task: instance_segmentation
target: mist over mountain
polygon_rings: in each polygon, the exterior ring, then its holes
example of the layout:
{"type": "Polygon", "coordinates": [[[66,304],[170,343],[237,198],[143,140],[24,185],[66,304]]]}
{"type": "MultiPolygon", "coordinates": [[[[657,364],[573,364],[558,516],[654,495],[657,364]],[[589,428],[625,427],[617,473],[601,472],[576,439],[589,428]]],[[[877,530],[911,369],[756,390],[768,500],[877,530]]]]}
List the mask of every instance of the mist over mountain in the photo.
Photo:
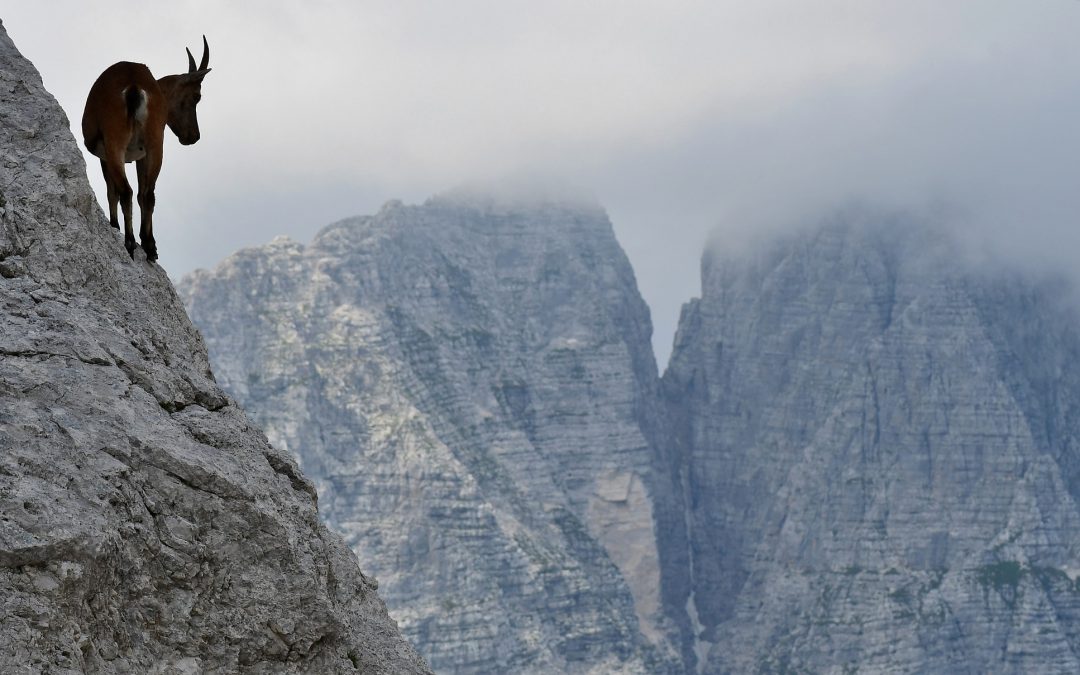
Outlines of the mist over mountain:
{"type": "Polygon", "coordinates": [[[892,3],[723,3],[694,1],[659,5],[548,3],[525,12],[504,2],[278,5],[255,14],[245,6],[27,3],[12,9],[68,111],[80,109],[89,81],[112,59],[145,59],[158,75],[183,69],[183,48],[160,33],[211,34],[216,60],[197,152],[169,154],[158,219],[165,265],[182,274],[241,245],[260,242],[172,286],[163,269],[128,259],[100,212],[65,113],[0,28],[0,672],[430,672],[419,651],[441,672],[625,673],[1080,672],[1080,331],[1074,266],[1080,55],[1074,35],[1080,4],[892,3]],[[476,187],[335,222],[305,244],[264,232],[300,235],[394,193],[413,199],[457,183],[501,186],[497,198],[476,187]],[[589,185],[599,198],[558,196],[566,184],[589,185]],[[699,276],[701,294],[676,311],[699,276]],[[720,224],[700,263],[701,241],[720,224]]]}
{"type": "Polygon", "coordinates": [[[700,630],[698,647],[712,672],[854,669],[948,672],[1069,672],[1077,668],[1077,508],[1076,451],[1079,381],[1077,315],[1061,300],[1062,284],[1034,283],[1015,273],[966,268],[952,239],[913,218],[864,214],[846,216],[735,259],[715,250],[704,258],[702,297],[686,305],[663,392],[688,486],[693,602],[700,630]]]}
{"type": "Polygon", "coordinates": [[[1068,299],[1069,284],[974,261],[939,222],[884,210],[846,209],[824,222],[725,251],[721,240],[702,259],[702,294],[684,306],[670,366],[659,378],[650,348],[650,318],[604,212],[589,204],[514,201],[441,196],[414,207],[391,202],[376,215],[334,223],[307,246],[284,240],[236,253],[213,271],[199,271],[181,283],[181,294],[204,335],[223,383],[316,480],[330,525],[344,532],[366,567],[378,570],[392,614],[436,669],[452,673],[506,667],[529,672],[754,672],[824,671],[1074,672],[1079,664],[1080,572],[1077,439],[1080,432],[1080,325],[1068,299]]]}
{"type": "MultiPolygon", "coordinates": [[[[1074,0],[1015,2],[908,0],[903,2],[686,0],[646,2],[548,0],[527,9],[499,0],[467,0],[441,5],[411,1],[378,4],[328,0],[315,4],[262,0],[259,12],[242,3],[171,2],[152,6],[126,0],[5,2],[8,27],[76,125],[89,85],[107,64],[125,59],[146,63],[159,77],[186,67],[185,47],[195,48],[206,33],[215,60],[199,113],[204,139],[197,148],[169,151],[157,201],[161,263],[174,279],[280,234],[308,242],[323,225],[358,213],[374,213],[390,195],[415,203],[452,185],[500,182],[507,176],[585,186],[606,206],[653,315],[656,359],[666,365],[681,303],[698,291],[696,260],[710,231],[719,226],[729,242],[762,230],[792,230],[852,199],[893,208],[926,208],[943,202],[962,214],[962,236],[970,249],[989,244],[1013,258],[1070,272],[1080,243],[1079,213],[1080,135],[1080,4],[1074,0]]],[[[89,179],[105,204],[104,184],[93,170],[89,179]]]]}

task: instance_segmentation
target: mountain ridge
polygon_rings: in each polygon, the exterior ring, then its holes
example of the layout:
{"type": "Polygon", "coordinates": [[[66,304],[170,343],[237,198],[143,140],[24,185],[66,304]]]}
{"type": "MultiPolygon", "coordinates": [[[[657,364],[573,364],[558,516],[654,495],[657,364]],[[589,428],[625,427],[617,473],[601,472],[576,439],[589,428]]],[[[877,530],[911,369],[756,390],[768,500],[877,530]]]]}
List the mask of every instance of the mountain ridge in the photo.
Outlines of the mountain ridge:
{"type": "Polygon", "coordinates": [[[246,397],[267,425],[275,446],[293,449],[320,487],[329,519],[356,541],[382,541],[382,551],[359,552],[393,598],[413,598],[417,588],[427,587],[431,598],[423,611],[397,614],[408,635],[424,645],[434,668],[452,670],[550,669],[599,672],[661,670],[674,658],[660,606],[658,560],[656,548],[620,543],[651,540],[626,534],[653,528],[643,480],[651,480],[649,393],[636,392],[637,383],[654,387],[657,374],[647,344],[652,328],[628,264],[601,209],[549,203],[529,205],[455,196],[435,198],[414,207],[391,201],[375,216],[347,219],[324,228],[307,247],[283,242],[231,256],[216,273],[198,272],[179,284],[194,317],[200,317],[224,383],[246,397]],[[255,349],[239,348],[233,338],[247,329],[255,349]],[[357,502],[380,515],[359,524],[357,502]],[[574,443],[575,433],[593,438],[584,446],[574,443]],[[464,577],[438,569],[462,568],[464,577]]]}
{"type": "MultiPolygon", "coordinates": [[[[649,635],[689,673],[846,667],[1069,672],[1076,663],[1074,562],[1076,444],[1079,377],[1071,365],[1080,347],[1075,314],[1053,299],[1057,286],[966,264],[947,233],[914,216],[860,209],[731,255],[709,249],[702,259],[702,295],[684,305],[671,362],[661,378],[652,358],[647,312],[627,268],[620,286],[604,286],[603,258],[629,268],[607,222],[602,250],[572,243],[573,226],[550,221],[593,216],[517,202],[492,210],[485,203],[438,198],[412,208],[393,201],[377,215],[338,222],[306,248],[289,244],[289,255],[314,259],[306,285],[319,279],[334,293],[355,276],[330,272],[331,242],[367,282],[347,291],[350,315],[359,301],[372,332],[338,336],[338,347],[410,343],[400,362],[412,375],[385,374],[381,386],[418,401],[409,418],[440,419],[428,432],[450,447],[469,445],[462,402],[489,391],[499,412],[483,423],[523,433],[566,419],[559,408],[537,408],[533,398],[540,389],[574,400],[574,380],[550,380],[528,354],[561,354],[576,373],[593,372],[579,348],[607,332],[572,332],[613,307],[636,307],[637,326],[622,338],[627,376],[604,396],[631,401],[635,424],[644,441],[630,482],[617,473],[592,476],[595,494],[623,501],[640,479],[651,525],[606,540],[607,555],[624,556],[651,530],[659,579],[643,615],[640,590],[634,595],[642,638],[649,635]],[[517,361],[510,381],[477,379],[489,364],[470,357],[499,342],[500,330],[514,337],[505,346],[517,361]],[[573,288],[609,289],[575,295],[560,289],[555,309],[521,301],[562,267],[572,270],[573,288]],[[564,246],[575,252],[541,275],[544,246],[564,246]],[[498,279],[500,255],[515,286],[484,286],[484,274],[498,279]],[[550,327],[555,340],[521,341],[522,328],[542,333],[550,327]],[[524,241],[533,241],[532,255],[509,254],[524,241]],[[518,225],[495,222],[517,210],[518,225]]],[[[196,306],[214,296],[259,286],[226,283],[231,263],[191,279],[223,284],[214,291],[181,284],[197,321],[210,322],[209,336],[231,334],[196,306]]],[[[625,465],[588,423],[560,441],[625,465]]],[[[279,363],[270,352],[288,342],[263,335],[265,350],[237,374],[279,363]]],[[[343,458],[372,441],[345,429],[337,451],[343,458]]],[[[366,398],[362,377],[335,390],[357,405],[366,398]]],[[[570,500],[570,510],[595,533],[601,518],[570,500]]],[[[274,414],[287,428],[295,412],[278,397],[274,414]]],[[[294,311],[301,305],[277,295],[266,307],[294,311]]],[[[339,514],[356,507],[349,497],[329,496],[339,514]]],[[[496,464],[461,465],[465,473],[505,470],[496,464]]],[[[539,444],[538,471],[557,457],[539,444]]],[[[308,303],[302,312],[326,318],[340,316],[308,303]]],[[[633,671],[635,661],[615,660],[602,667],[633,671]]],[[[446,653],[438,663],[451,672],[462,665],[446,653]]],[[[333,369],[324,365],[309,374],[317,381],[333,369]]],[[[288,375],[276,385],[285,392],[297,378],[288,375]]],[[[542,671],[552,661],[524,662],[542,671]]],[[[481,496],[495,488],[475,482],[481,496]]]]}

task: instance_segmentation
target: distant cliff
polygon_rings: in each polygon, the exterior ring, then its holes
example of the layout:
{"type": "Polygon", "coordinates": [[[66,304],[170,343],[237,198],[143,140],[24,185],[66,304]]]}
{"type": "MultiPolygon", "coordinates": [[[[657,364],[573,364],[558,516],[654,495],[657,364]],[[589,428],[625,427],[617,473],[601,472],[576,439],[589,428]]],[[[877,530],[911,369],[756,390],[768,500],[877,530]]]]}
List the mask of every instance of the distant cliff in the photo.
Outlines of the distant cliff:
{"type": "Polygon", "coordinates": [[[388,600],[407,633],[441,670],[740,672],[1077,672],[1080,668],[1080,325],[1060,286],[966,264],[947,236],[911,218],[855,212],[734,256],[718,246],[703,259],[703,295],[685,306],[669,370],[658,384],[649,345],[649,317],[605,216],[593,207],[553,204],[510,206],[481,198],[441,197],[415,208],[391,203],[377,215],[333,224],[307,247],[285,240],[241,252],[182,283],[185,301],[204,330],[223,381],[266,425],[276,446],[295,452],[325,498],[326,516],[384,581],[388,600]]]}
{"type": "Polygon", "coordinates": [[[691,560],[690,608],[698,627],[697,653],[707,657],[704,672],[827,672],[1080,673],[1080,478],[1077,467],[1080,425],[1080,338],[1060,287],[1040,285],[997,271],[971,269],[948,239],[909,218],[849,213],[822,227],[733,258],[720,251],[705,257],[702,297],[685,306],[663,389],[687,489],[691,560]]]}
{"type": "Polygon", "coordinates": [[[0,671],[69,673],[326,672],[425,673],[429,670],[396,630],[375,590],[342,540],[319,523],[314,489],[287,453],[274,448],[214,382],[203,343],[162,269],[130,260],[101,212],[86,180],[86,169],[64,114],[0,25],[0,671]]]}
{"type": "Polygon", "coordinates": [[[657,523],[675,513],[671,494],[670,478],[654,471],[659,402],[648,311],[638,293],[632,272],[603,212],[592,206],[548,204],[511,205],[471,195],[437,197],[418,207],[391,203],[375,216],[342,221],[323,230],[308,247],[283,239],[233,255],[212,272],[200,271],[181,283],[181,293],[206,338],[221,380],[266,427],[274,446],[292,451],[319,488],[327,521],[351,542],[366,567],[376,573],[395,617],[436,670],[448,672],[660,672],[678,668],[677,628],[661,607],[661,553],[654,544],[657,523]]]}

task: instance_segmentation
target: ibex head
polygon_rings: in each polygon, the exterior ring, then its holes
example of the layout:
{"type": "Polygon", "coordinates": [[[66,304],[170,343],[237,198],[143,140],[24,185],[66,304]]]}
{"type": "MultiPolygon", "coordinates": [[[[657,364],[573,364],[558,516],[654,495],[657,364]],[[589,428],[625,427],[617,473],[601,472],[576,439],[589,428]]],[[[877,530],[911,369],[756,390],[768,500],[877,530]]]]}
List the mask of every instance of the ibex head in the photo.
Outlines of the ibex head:
{"type": "Polygon", "coordinates": [[[196,108],[201,98],[201,84],[203,79],[211,69],[208,67],[209,51],[205,36],[203,36],[204,49],[201,62],[197,67],[189,48],[187,51],[189,66],[188,72],[182,75],[176,76],[175,84],[169,96],[169,106],[167,118],[167,124],[183,145],[193,144],[200,139],[196,108]]]}

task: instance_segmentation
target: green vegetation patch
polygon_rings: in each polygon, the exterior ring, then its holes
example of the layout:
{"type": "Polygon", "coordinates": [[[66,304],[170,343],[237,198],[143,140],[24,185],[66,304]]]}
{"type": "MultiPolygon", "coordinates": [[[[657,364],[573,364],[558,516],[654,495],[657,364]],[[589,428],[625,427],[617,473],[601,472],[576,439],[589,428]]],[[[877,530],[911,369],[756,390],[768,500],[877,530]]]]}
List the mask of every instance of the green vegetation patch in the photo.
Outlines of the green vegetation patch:
{"type": "Polygon", "coordinates": [[[980,585],[1000,591],[1007,589],[1015,592],[1025,571],[1019,562],[1013,561],[1003,561],[983,566],[976,569],[977,579],[980,585]]]}

